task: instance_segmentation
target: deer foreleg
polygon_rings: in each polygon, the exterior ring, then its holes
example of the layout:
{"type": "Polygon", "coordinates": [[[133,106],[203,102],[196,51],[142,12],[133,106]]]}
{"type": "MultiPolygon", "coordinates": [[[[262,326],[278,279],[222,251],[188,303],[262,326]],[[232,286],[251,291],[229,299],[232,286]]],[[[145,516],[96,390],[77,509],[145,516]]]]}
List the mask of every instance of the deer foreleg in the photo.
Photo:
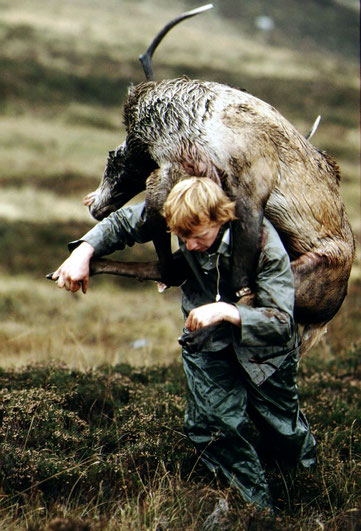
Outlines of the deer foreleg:
{"type": "Polygon", "coordinates": [[[252,292],[256,268],[260,250],[262,229],[261,228],[263,216],[263,210],[259,211],[254,210],[242,200],[237,199],[236,204],[236,212],[238,219],[233,224],[233,242],[232,265],[232,286],[236,292],[242,292],[246,287],[252,292]]]}
{"type": "MultiPolygon", "coordinates": [[[[110,259],[97,258],[90,260],[90,275],[109,274],[127,277],[136,279],[140,281],[149,280],[161,282],[165,280],[161,274],[160,265],[158,261],[143,262],[119,261],[115,261],[110,259]]],[[[175,282],[167,284],[170,286],[179,286],[190,272],[189,267],[184,257],[179,251],[172,255],[172,277],[175,282]]],[[[49,279],[53,281],[53,272],[45,276],[49,279]]]]}

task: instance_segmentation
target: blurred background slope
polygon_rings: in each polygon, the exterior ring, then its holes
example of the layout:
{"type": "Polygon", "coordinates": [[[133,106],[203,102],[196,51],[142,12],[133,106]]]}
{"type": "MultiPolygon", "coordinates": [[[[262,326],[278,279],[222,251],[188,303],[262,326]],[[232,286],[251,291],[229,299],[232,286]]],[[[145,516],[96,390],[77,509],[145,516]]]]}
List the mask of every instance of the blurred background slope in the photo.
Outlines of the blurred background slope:
{"type": "MultiPolygon", "coordinates": [[[[156,32],[172,17],[203,2],[196,1],[128,0],[11,0],[0,0],[0,253],[0,301],[2,365],[16,365],[53,358],[83,367],[106,362],[130,361],[135,364],[168,363],[178,356],[177,338],[182,326],[178,305],[179,293],[176,289],[160,297],[152,285],[110,278],[92,280],[92,290],[86,297],[64,293],[43,278],[67,256],[66,243],[80,235],[95,223],[81,203],[82,196],[96,187],[101,177],[108,152],[124,140],[121,110],[128,84],[142,81],[144,77],[138,57],[146,49],[156,32]]],[[[342,172],[341,192],[358,242],[360,238],[359,198],[359,2],[351,0],[253,0],[233,1],[221,0],[211,11],[183,23],[169,34],[155,53],[153,62],[156,79],[175,77],[182,74],[221,82],[242,88],[277,107],[302,133],[306,134],[317,115],[322,114],[322,121],[312,143],[336,157],[342,172]]],[[[329,335],[316,352],[320,355],[332,356],[358,342],[360,318],[360,270],[357,258],[347,301],[330,326],[329,335]]],[[[131,259],[146,259],[153,253],[151,246],[132,248],[122,256],[131,259]]]]}

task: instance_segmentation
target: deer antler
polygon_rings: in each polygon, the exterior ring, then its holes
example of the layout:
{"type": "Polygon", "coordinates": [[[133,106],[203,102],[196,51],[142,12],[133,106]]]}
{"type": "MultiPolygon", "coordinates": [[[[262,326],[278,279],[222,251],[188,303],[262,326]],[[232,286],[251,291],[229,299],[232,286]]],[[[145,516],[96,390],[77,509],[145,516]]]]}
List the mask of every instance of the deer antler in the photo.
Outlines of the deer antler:
{"type": "Polygon", "coordinates": [[[208,4],[192,10],[185,12],[169,22],[163,28],[156,36],[153,40],[146,52],[139,57],[139,59],[142,64],[144,71],[147,80],[150,81],[154,80],[154,76],[152,66],[152,56],[155,50],[166,34],[176,25],[182,21],[186,19],[194,16],[201,13],[214,7],[213,4],[208,4]]]}

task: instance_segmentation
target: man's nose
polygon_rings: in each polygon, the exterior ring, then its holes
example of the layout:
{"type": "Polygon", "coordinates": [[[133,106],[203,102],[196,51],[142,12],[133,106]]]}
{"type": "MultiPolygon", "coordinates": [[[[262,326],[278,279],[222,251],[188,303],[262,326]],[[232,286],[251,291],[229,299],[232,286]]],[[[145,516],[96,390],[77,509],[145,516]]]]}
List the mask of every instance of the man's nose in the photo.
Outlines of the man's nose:
{"type": "Polygon", "coordinates": [[[197,243],[196,241],[192,239],[188,239],[186,242],[186,246],[187,250],[192,251],[196,249],[197,247],[197,243]]]}

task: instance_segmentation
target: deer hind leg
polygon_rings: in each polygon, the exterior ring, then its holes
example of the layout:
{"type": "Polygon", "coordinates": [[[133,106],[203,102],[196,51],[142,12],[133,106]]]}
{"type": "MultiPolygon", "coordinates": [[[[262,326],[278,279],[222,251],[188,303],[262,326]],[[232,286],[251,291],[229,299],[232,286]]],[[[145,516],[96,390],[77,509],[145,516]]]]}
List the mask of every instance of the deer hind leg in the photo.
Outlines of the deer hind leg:
{"type": "Polygon", "coordinates": [[[300,323],[304,324],[325,325],[338,311],[346,295],[348,275],[346,275],[342,264],[333,263],[327,256],[312,252],[308,252],[301,256],[297,259],[291,262],[295,283],[295,320],[300,323]]]}
{"type": "Polygon", "coordinates": [[[302,326],[301,336],[300,357],[304,356],[322,337],[327,331],[327,322],[331,320],[340,308],[346,294],[348,277],[344,273],[342,266],[334,263],[327,256],[311,252],[301,255],[297,260],[291,262],[292,269],[294,274],[296,295],[295,302],[295,320],[302,326]]]}
{"type": "Polygon", "coordinates": [[[301,343],[299,353],[301,359],[327,332],[327,324],[322,323],[318,324],[307,325],[303,326],[301,332],[301,343]]]}

